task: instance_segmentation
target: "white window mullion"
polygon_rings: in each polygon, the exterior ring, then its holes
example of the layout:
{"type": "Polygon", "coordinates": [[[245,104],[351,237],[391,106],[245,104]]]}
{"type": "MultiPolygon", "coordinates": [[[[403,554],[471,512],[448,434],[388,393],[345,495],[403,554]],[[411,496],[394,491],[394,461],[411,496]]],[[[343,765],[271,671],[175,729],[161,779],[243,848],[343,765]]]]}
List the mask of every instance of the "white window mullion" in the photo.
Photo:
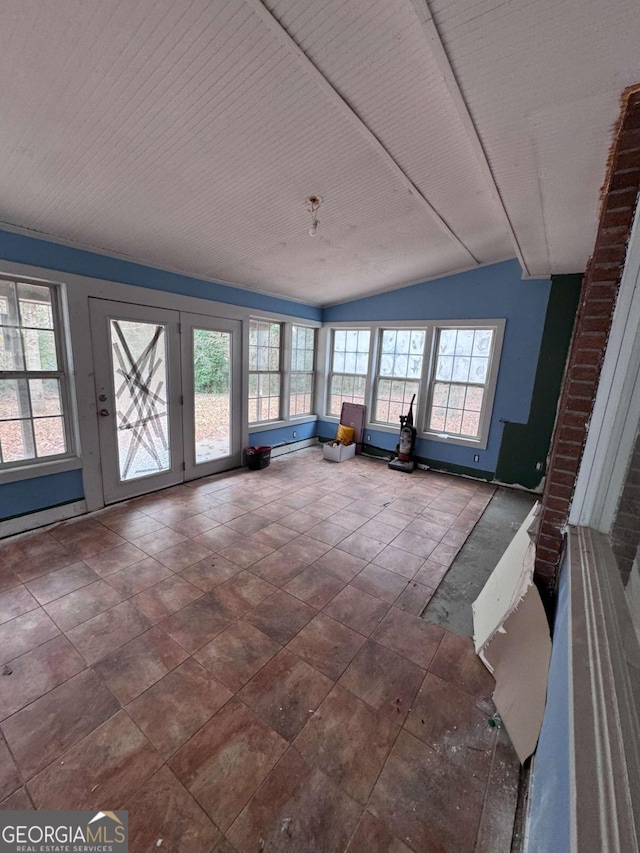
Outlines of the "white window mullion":
{"type": "Polygon", "coordinates": [[[494,399],[504,327],[504,321],[495,321],[488,323],[477,322],[434,323],[434,334],[428,384],[428,400],[424,422],[424,434],[437,438],[479,443],[486,447],[494,399]]]}
{"type": "Polygon", "coordinates": [[[283,323],[281,329],[281,362],[280,366],[281,370],[281,390],[280,413],[281,418],[287,420],[290,416],[290,399],[291,377],[292,337],[292,324],[288,323],[283,323]]]}
{"type": "Polygon", "coordinates": [[[380,329],[374,327],[371,331],[371,341],[368,367],[368,371],[366,379],[365,398],[367,410],[367,422],[373,421],[373,416],[374,408],[376,404],[377,386],[376,376],[379,363],[380,341],[380,329]]]}
{"type": "Polygon", "coordinates": [[[251,319],[249,325],[249,389],[248,396],[249,404],[248,421],[250,425],[281,420],[283,411],[282,393],[283,365],[282,347],[283,333],[283,324],[269,320],[251,319]]]}
{"type": "Polygon", "coordinates": [[[295,324],[291,326],[292,343],[288,363],[290,367],[291,381],[289,395],[290,416],[297,417],[313,414],[314,408],[315,378],[316,365],[317,337],[315,328],[295,324]]]}
{"type": "Polygon", "coordinates": [[[423,365],[420,383],[420,387],[425,391],[418,399],[418,407],[416,424],[419,432],[426,432],[431,402],[431,379],[434,362],[434,355],[435,337],[436,328],[435,324],[431,323],[426,327],[426,332],[423,365]]]}
{"type": "MultiPolygon", "coordinates": [[[[425,328],[397,328],[389,327],[380,329],[377,336],[379,353],[376,361],[375,382],[375,394],[372,400],[370,422],[388,426],[398,424],[400,416],[407,411],[415,393],[418,407],[421,399],[421,380],[423,375],[425,343],[427,337],[425,328]]],[[[417,418],[417,408],[414,408],[414,418],[417,418]]]]}
{"type": "Polygon", "coordinates": [[[73,456],[73,449],[66,354],[63,345],[64,336],[61,318],[59,285],[2,277],[0,281],[0,469],[8,471],[17,466],[33,466],[73,456]]]}
{"type": "Polygon", "coordinates": [[[328,414],[333,417],[339,417],[343,402],[360,403],[366,405],[368,380],[371,363],[371,328],[341,329],[332,330],[331,343],[331,362],[328,376],[327,405],[328,414]]]}

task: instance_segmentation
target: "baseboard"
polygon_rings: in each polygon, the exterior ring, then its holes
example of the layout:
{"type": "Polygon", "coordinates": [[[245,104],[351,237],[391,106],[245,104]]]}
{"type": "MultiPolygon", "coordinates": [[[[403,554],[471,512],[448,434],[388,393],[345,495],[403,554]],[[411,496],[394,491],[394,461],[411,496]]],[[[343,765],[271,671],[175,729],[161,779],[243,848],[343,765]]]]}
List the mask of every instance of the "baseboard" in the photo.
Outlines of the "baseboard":
{"type": "Polygon", "coordinates": [[[0,523],[0,538],[4,538],[33,530],[37,528],[50,525],[86,513],[87,509],[86,500],[82,499],[77,501],[16,517],[0,523]]]}
{"type": "Polygon", "coordinates": [[[297,450],[316,445],[318,441],[317,437],[310,438],[279,445],[273,446],[271,450],[271,459],[297,450]]]}

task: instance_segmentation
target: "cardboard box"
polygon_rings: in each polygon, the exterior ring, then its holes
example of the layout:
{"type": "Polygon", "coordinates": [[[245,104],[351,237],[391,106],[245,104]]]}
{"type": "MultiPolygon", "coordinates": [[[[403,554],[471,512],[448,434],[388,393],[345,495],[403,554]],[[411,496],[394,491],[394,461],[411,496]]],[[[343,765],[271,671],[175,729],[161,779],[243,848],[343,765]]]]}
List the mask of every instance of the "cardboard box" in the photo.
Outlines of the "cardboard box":
{"type": "Polygon", "coordinates": [[[475,651],[495,678],[496,684],[493,699],[522,764],[534,752],[540,732],[545,708],[548,676],[552,646],[547,619],[538,590],[533,581],[535,547],[528,532],[534,521],[538,507],[537,503],[514,537],[473,605],[475,651]]]}
{"type": "Polygon", "coordinates": [[[355,456],[356,450],[356,445],[355,442],[347,446],[340,444],[332,446],[326,443],[323,446],[323,458],[326,460],[336,462],[342,462],[355,456]]]}

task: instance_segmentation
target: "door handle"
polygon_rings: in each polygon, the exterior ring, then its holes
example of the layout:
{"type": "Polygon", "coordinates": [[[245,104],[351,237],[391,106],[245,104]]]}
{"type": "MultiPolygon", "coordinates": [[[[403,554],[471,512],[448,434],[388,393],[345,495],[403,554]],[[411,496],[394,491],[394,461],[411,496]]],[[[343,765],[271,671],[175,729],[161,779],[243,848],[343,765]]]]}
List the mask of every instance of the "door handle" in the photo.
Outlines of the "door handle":
{"type": "Polygon", "coordinates": [[[99,415],[103,417],[105,417],[109,415],[110,414],[109,410],[103,408],[99,410],[99,415]]]}

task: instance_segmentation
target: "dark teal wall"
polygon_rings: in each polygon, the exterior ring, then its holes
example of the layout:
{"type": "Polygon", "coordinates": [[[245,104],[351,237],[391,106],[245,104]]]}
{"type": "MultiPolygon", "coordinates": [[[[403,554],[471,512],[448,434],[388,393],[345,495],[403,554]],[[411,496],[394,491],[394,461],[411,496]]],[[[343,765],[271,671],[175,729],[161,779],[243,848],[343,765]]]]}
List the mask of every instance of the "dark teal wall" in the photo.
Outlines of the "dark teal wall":
{"type": "Polygon", "coordinates": [[[537,488],[546,472],[546,465],[555,421],[557,405],[562,385],[568,351],[582,286],[582,274],[553,276],[528,419],[524,424],[510,422],[505,424],[495,475],[498,481],[510,484],[518,484],[532,489],[537,488]],[[536,464],[542,461],[542,470],[536,470],[536,464]]]}

